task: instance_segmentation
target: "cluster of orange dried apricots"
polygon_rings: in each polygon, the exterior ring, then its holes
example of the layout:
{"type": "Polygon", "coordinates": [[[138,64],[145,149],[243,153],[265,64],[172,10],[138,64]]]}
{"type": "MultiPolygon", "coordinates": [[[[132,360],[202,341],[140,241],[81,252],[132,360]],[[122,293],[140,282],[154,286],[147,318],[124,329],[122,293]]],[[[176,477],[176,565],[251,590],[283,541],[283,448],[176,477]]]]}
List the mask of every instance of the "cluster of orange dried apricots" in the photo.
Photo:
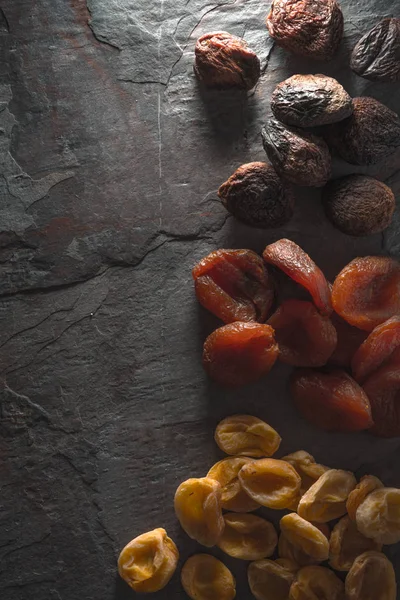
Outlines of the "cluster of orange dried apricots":
{"type": "MultiPolygon", "coordinates": [[[[175,511],[182,527],[190,537],[206,547],[216,546],[231,557],[248,561],[248,582],[253,596],[258,600],[396,600],[396,580],[392,564],[381,551],[383,544],[393,544],[400,541],[400,489],[386,488],[378,478],[368,475],[357,482],[352,472],[327,467],[318,463],[306,451],[297,451],[280,459],[270,458],[278,451],[281,439],[277,431],[260,419],[249,415],[236,415],[225,419],[216,427],[215,438],[219,448],[230,456],[215,464],[205,477],[189,479],[179,485],[175,495],[175,511]],[[279,538],[273,524],[260,516],[250,513],[262,507],[292,510],[281,518],[279,538]],[[333,570],[346,574],[345,581],[333,570]],[[278,558],[271,560],[277,549],[278,558]],[[320,565],[329,560],[329,567],[320,565]],[[332,531],[329,523],[335,521],[332,531]]],[[[177,568],[179,553],[175,544],[164,529],[160,528],[136,537],[122,550],[118,562],[120,576],[138,593],[156,592],[167,584],[177,568]]],[[[234,576],[222,561],[209,554],[203,553],[191,556],[182,567],[181,580],[184,590],[192,600],[232,600],[236,594],[234,576]]]]}

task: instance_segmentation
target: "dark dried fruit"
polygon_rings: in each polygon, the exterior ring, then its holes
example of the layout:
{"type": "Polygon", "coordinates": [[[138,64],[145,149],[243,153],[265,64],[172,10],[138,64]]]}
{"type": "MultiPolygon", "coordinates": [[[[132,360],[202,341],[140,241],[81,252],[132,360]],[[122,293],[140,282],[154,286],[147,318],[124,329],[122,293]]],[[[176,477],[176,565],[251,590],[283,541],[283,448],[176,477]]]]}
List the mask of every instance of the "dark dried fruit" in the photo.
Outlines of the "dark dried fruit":
{"type": "Polygon", "coordinates": [[[197,41],[195,49],[195,62],[194,71],[199,80],[208,87],[219,88],[237,88],[249,90],[255,86],[260,76],[260,62],[256,54],[248,48],[245,41],[226,32],[216,32],[203,35],[197,41]]]}
{"type": "Polygon", "coordinates": [[[375,81],[395,82],[400,81],[400,18],[386,18],[381,21],[359,40],[354,49],[351,58],[350,66],[357,74],[370,80],[375,81]]]}
{"type": "Polygon", "coordinates": [[[366,394],[360,386],[344,371],[336,370],[327,373],[308,369],[298,369],[293,374],[291,381],[291,391],[295,405],[304,417],[314,425],[327,431],[348,432],[364,430],[370,428],[373,423],[371,416],[371,408],[366,394]]]}
{"type": "Polygon", "coordinates": [[[400,120],[397,114],[383,104],[372,98],[367,97],[353,98],[353,114],[345,120],[326,127],[324,135],[328,143],[343,159],[352,164],[369,165],[378,163],[394,153],[400,146],[400,120]]]}
{"type": "Polygon", "coordinates": [[[275,341],[273,328],[264,324],[241,322],[236,322],[221,327],[208,336],[204,344],[203,355],[203,365],[209,376],[222,385],[238,386],[253,382],[270,371],[278,356],[279,350],[275,341]]]}
{"type": "Polygon", "coordinates": [[[321,74],[313,75],[303,75],[297,74],[278,84],[271,97],[271,109],[276,118],[289,125],[301,127],[309,127],[325,125],[337,122],[351,115],[353,109],[351,98],[337,80],[321,74]]]}
{"type": "Polygon", "coordinates": [[[400,317],[396,316],[391,318],[375,328],[361,345],[355,353],[351,363],[353,376],[358,383],[362,384],[368,376],[381,366],[385,361],[389,359],[393,353],[400,345],[400,317]]]}
{"type": "Polygon", "coordinates": [[[323,199],[325,211],[328,218],[340,231],[349,235],[358,236],[365,236],[383,231],[391,222],[395,208],[395,198],[391,189],[382,182],[364,175],[349,175],[329,182],[323,190],[323,199]]]}
{"type": "Polygon", "coordinates": [[[311,302],[292,299],[284,301],[278,309],[267,322],[275,331],[275,337],[279,347],[279,357],[282,362],[299,367],[316,367],[325,365],[332,353],[337,343],[336,331],[329,318],[322,316],[311,302]]]}
{"type": "Polygon", "coordinates": [[[253,162],[240,166],[219,189],[218,194],[225,208],[238,219],[248,225],[261,228],[270,228],[279,227],[288,221],[292,216],[294,203],[292,195],[283,183],[272,166],[262,162],[253,162]]]}
{"type": "Polygon", "coordinates": [[[311,295],[315,304],[320,312],[325,316],[329,316],[332,312],[331,295],[330,288],[323,273],[306,253],[295,243],[288,239],[281,239],[274,243],[267,246],[263,253],[263,257],[266,262],[279,268],[292,279],[307,289],[311,295]]]}
{"type": "Polygon", "coordinates": [[[271,118],[262,129],[262,139],[265,152],[279,175],[291,182],[301,186],[308,186],[321,187],[325,185],[331,176],[331,157],[327,146],[323,139],[303,130],[285,126],[276,119],[271,118]]]}
{"type": "Polygon", "coordinates": [[[363,385],[363,388],[369,399],[371,407],[374,424],[370,431],[376,436],[388,438],[400,436],[400,358],[397,352],[395,352],[396,359],[391,359],[384,365],[371,374],[363,385]]]}
{"type": "Polygon", "coordinates": [[[331,320],[337,332],[337,345],[329,360],[329,364],[333,364],[337,366],[348,368],[350,367],[352,358],[359,347],[367,337],[368,333],[356,327],[352,326],[334,312],[331,314],[331,320]]]}
{"type": "Polygon", "coordinates": [[[335,0],[273,0],[267,19],[267,27],[272,38],[282,47],[294,53],[318,60],[330,60],[336,52],[343,35],[343,15],[339,5],[335,0]]]}
{"type": "Polygon", "coordinates": [[[256,253],[250,250],[228,250],[222,249],[211,253],[200,261],[194,268],[192,272],[195,283],[195,290],[197,298],[202,305],[226,323],[237,321],[255,321],[264,322],[271,308],[274,297],[273,285],[262,260],[256,253]]]}
{"type": "Polygon", "coordinates": [[[345,320],[352,325],[366,331],[371,331],[377,326],[393,316],[400,314],[400,263],[392,258],[380,256],[369,256],[354,259],[342,270],[336,278],[332,288],[332,301],[334,310],[345,320]]]}

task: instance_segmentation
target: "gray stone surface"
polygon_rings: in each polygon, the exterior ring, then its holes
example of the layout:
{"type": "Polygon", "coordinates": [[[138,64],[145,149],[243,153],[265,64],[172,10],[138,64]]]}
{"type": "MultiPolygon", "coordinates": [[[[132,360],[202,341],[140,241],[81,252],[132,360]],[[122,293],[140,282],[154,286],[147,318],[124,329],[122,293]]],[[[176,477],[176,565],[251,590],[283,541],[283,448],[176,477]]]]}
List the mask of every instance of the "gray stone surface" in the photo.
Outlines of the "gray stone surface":
{"type": "MultiPolygon", "coordinates": [[[[4,56],[0,66],[0,317],[0,596],[2,600],[121,600],[135,596],[116,574],[116,559],[121,546],[148,528],[164,526],[180,547],[182,561],[199,548],[178,527],[172,508],[173,493],[180,481],[190,476],[202,476],[220,455],[213,442],[213,428],[220,418],[238,411],[252,412],[268,420],[283,436],[282,452],[307,449],[325,464],[377,475],[389,485],[400,486],[399,440],[380,440],[366,435],[325,435],[302,422],[292,408],[286,392],[288,369],[279,364],[265,381],[238,391],[222,391],[207,380],[200,364],[202,341],[218,322],[198,307],[194,297],[190,271],[196,260],[217,247],[250,247],[260,252],[266,244],[286,235],[303,245],[332,278],[353,256],[385,252],[400,256],[399,214],[386,234],[355,241],[334,230],[324,218],[317,191],[303,189],[298,195],[294,219],[284,228],[274,231],[251,230],[228,216],[215,198],[218,186],[241,163],[264,158],[259,132],[269,109],[269,97],[276,84],[293,73],[322,72],[337,77],[352,95],[371,95],[400,111],[400,86],[372,83],[357,77],[348,67],[349,53],[358,38],[385,15],[399,16],[398,0],[344,0],[345,38],[337,58],[330,64],[314,64],[292,56],[274,46],[263,23],[269,6],[261,0],[229,0],[221,2],[190,0],[3,0],[0,15],[0,38],[4,56]],[[261,57],[264,73],[255,91],[249,94],[203,92],[197,85],[192,72],[194,42],[201,33],[222,29],[244,36],[261,57]]],[[[400,191],[400,166],[398,157],[368,170],[400,191]]],[[[238,599],[251,597],[245,579],[246,565],[224,557],[238,579],[238,599]]],[[[154,596],[159,599],[184,598],[177,574],[167,589],[154,596]]],[[[367,172],[337,160],[334,173],[367,172]]],[[[400,573],[400,549],[395,545],[387,550],[400,573]]]]}

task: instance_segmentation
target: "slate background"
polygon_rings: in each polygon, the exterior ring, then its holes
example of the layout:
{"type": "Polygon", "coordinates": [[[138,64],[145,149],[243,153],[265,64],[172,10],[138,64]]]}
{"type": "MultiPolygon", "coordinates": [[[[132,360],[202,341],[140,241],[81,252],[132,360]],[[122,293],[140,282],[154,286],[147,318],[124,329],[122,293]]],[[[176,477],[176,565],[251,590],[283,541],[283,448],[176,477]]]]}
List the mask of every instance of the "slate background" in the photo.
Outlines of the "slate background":
{"type": "MultiPolygon", "coordinates": [[[[116,559],[122,546],[141,532],[163,525],[179,546],[183,560],[199,548],[178,527],[171,503],[178,483],[190,476],[203,476],[220,455],[213,442],[213,428],[220,418],[239,411],[253,413],[268,420],[283,436],[281,454],[301,448],[312,452],[321,463],[380,476],[387,485],[400,486],[399,440],[380,440],[366,435],[326,435],[303,423],[294,411],[285,393],[289,369],[279,364],[265,381],[238,391],[222,391],[205,378],[200,361],[203,339],[218,323],[198,307],[194,297],[190,271],[197,260],[218,247],[250,247],[260,252],[266,244],[285,236],[300,242],[331,278],[354,256],[384,252],[400,256],[399,214],[386,234],[355,240],[336,232],[324,218],[317,190],[299,190],[295,217],[286,227],[273,231],[252,230],[232,220],[216,200],[216,189],[240,163],[265,159],[258,132],[269,111],[269,97],[276,84],[293,73],[322,72],[337,77],[352,95],[370,95],[400,111],[400,86],[370,83],[352,74],[348,67],[349,52],[358,38],[384,16],[400,16],[397,0],[344,0],[342,4],[346,22],[345,37],[337,58],[330,64],[313,63],[291,56],[273,45],[263,24],[269,4],[261,0],[159,0],[2,0],[0,35],[3,52],[0,69],[0,292],[1,296],[0,361],[0,597],[4,600],[125,600],[135,595],[116,575],[116,559]],[[194,42],[199,35],[219,28],[245,37],[262,59],[263,77],[251,94],[202,92],[192,73],[194,42]]],[[[400,193],[400,156],[369,170],[400,193]]],[[[238,598],[249,598],[244,563],[223,557],[238,578],[238,598]]],[[[167,588],[153,597],[159,599],[184,598],[177,574],[167,588]]],[[[336,160],[334,173],[367,172],[336,160]]],[[[387,551],[400,572],[399,547],[391,546],[387,551]]],[[[281,279],[285,294],[301,294],[281,279]]]]}

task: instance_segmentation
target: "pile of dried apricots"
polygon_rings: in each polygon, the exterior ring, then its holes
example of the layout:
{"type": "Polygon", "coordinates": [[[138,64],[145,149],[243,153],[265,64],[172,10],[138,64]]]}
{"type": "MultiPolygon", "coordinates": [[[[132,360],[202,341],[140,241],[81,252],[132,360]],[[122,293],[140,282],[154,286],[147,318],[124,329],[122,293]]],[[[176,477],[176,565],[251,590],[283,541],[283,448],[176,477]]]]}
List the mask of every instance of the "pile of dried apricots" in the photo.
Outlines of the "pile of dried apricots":
{"type": "Polygon", "coordinates": [[[278,359],[294,367],[290,385],[293,401],[303,417],[324,430],[349,432],[367,430],[378,436],[391,437],[400,435],[400,262],[390,257],[372,256],[353,259],[338,275],[332,286],[311,258],[294,241],[282,239],[264,248],[263,259],[251,250],[216,250],[200,261],[193,269],[196,295],[200,303],[225,323],[208,336],[204,344],[203,365],[209,376],[222,385],[238,386],[250,383],[268,373],[278,359]],[[285,299],[272,314],[275,289],[271,267],[279,269],[309,292],[312,301],[285,299]]]}
{"type": "MultiPolygon", "coordinates": [[[[279,459],[271,458],[279,449],[281,437],[270,425],[256,417],[248,415],[235,415],[220,421],[215,432],[215,440],[220,449],[229,456],[216,463],[203,478],[190,478],[179,485],[174,502],[176,515],[182,527],[189,537],[206,547],[216,546],[229,556],[249,562],[248,581],[253,596],[258,600],[396,600],[396,580],[392,564],[381,551],[384,544],[393,544],[400,541],[400,489],[385,487],[379,479],[371,475],[363,476],[359,483],[351,472],[320,465],[306,451],[298,451],[279,459]],[[279,537],[273,523],[251,512],[261,508],[292,511],[281,517],[279,537]],[[346,573],[345,582],[334,571],[346,573]],[[278,558],[272,558],[277,550],[278,558]],[[329,566],[321,566],[327,560],[329,566]]],[[[118,562],[120,576],[137,592],[154,592],[163,588],[175,572],[179,558],[178,549],[165,530],[160,528],[136,537],[122,550],[118,562]]],[[[181,580],[184,590],[192,600],[231,600],[236,596],[235,579],[224,563],[210,554],[200,553],[190,557],[181,568],[181,580]]]]}

